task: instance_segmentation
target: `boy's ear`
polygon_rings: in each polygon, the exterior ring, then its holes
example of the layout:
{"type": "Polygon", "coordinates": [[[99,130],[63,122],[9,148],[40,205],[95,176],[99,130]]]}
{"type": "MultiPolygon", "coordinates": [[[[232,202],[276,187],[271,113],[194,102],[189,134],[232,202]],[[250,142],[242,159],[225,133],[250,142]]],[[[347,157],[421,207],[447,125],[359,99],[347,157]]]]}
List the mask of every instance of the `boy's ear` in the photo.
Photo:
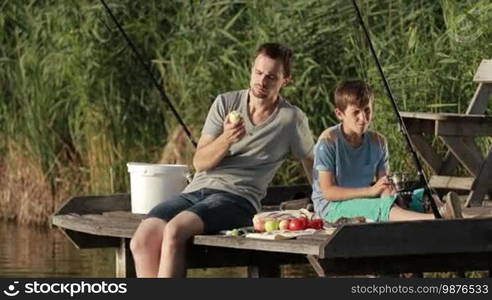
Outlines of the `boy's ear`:
{"type": "Polygon", "coordinates": [[[337,118],[341,121],[343,120],[344,115],[343,111],[339,110],[341,109],[335,108],[335,114],[337,118]]]}

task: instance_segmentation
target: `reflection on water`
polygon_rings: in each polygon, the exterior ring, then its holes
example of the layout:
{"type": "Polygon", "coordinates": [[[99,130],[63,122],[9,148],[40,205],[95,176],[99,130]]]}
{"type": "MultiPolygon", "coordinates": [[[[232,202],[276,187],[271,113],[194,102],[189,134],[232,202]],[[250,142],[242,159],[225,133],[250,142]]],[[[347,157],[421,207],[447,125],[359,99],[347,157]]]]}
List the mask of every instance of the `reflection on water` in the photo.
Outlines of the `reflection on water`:
{"type": "Polygon", "coordinates": [[[18,225],[0,221],[0,277],[114,277],[115,271],[115,262],[114,249],[87,249],[79,250],[56,228],[49,229],[18,225]]]}
{"type": "MultiPolygon", "coordinates": [[[[78,249],[56,228],[51,229],[17,225],[0,221],[0,277],[88,277],[115,277],[115,253],[113,248],[99,249],[78,249]]],[[[188,271],[188,277],[204,278],[209,277],[234,278],[247,276],[247,271],[245,267],[230,268],[194,269],[188,271]]],[[[283,277],[316,277],[316,273],[307,265],[294,267],[284,266],[281,273],[283,277]]]]}

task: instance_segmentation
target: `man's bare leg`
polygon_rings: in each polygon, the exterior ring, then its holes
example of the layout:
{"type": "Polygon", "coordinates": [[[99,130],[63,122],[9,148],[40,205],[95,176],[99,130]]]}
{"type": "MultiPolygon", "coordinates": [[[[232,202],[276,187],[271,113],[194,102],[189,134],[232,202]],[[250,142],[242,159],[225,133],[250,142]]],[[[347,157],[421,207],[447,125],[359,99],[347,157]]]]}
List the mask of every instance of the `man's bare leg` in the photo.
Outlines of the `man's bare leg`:
{"type": "Polygon", "coordinates": [[[166,225],[164,220],[157,218],[148,218],[141,222],[133,236],[130,245],[136,269],[137,277],[156,277],[158,273],[160,258],[163,233],[166,225]]]}
{"type": "Polygon", "coordinates": [[[200,234],[204,232],[204,225],[202,220],[199,216],[192,212],[187,211],[183,211],[170,220],[164,230],[158,277],[186,277],[186,243],[192,236],[200,234]]]}

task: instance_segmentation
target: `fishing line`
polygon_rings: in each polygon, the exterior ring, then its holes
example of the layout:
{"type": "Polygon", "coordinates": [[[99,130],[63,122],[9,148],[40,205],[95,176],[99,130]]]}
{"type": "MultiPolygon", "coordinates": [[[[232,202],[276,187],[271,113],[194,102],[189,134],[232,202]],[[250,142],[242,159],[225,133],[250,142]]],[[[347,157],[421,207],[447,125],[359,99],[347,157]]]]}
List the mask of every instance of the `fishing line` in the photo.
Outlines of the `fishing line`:
{"type": "Polygon", "coordinates": [[[437,208],[437,206],[433,197],[431,191],[433,191],[430,186],[423,170],[422,165],[419,159],[412,143],[409,137],[409,134],[405,125],[402,118],[396,102],[377,55],[374,48],[370,35],[364,22],[360,11],[357,5],[356,0],[352,0],[353,5],[360,24],[363,29],[366,39],[369,45],[370,50],[375,61],[380,75],[382,79],[387,93],[391,101],[390,101],[399,121],[400,129],[401,130],[414,160],[419,178],[420,184],[424,186],[424,194],[428,195],[431,206],[433,213],[436,218],[442,218],[437,208]]]}

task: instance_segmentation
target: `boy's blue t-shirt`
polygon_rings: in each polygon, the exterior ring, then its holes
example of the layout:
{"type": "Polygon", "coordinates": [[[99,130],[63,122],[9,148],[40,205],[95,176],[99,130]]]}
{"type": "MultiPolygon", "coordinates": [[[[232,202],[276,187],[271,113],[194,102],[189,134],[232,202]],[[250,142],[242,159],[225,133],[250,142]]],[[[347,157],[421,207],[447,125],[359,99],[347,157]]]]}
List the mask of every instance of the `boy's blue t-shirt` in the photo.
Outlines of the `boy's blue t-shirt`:
{"type": "Polygon", "coordinates": [[[336,136],[335,141],[330,141],[321,137],[315,146],[314,152],[313,183],[313,188],[312,199],[315,211],[321,216],[325,216],[328,212],[330,202],[325,199],[321,191],[319,181],[319,171],[329,171],[335,174],[336,185],[343,187],[369,187],[379,171],[387,171],[389,157],[386,143],[380,139],[377,138],[376,133],[369,131],[364,134],[362,144],[356,148],[352,147],[346,140],[341,131],[341,123],[329,129],[334,129],[336,136]]]}

